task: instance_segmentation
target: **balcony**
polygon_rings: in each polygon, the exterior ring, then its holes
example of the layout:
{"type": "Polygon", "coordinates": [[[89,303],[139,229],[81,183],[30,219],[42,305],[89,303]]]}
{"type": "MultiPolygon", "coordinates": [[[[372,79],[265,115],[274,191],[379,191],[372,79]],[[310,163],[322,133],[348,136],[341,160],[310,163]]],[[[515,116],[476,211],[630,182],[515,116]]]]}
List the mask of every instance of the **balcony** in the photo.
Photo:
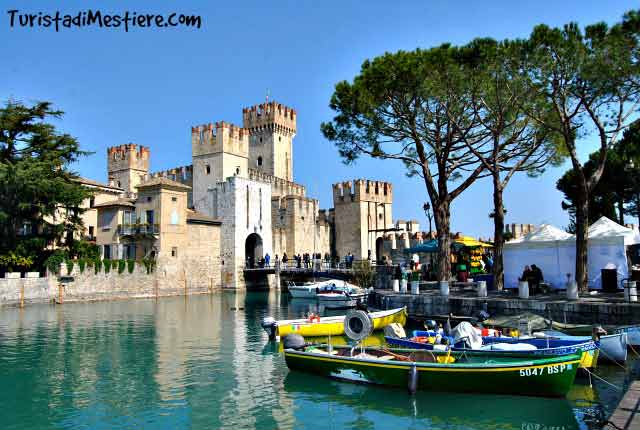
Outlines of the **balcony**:
{"type": "Polygon", "coordinates": [[[118,224],[118,235],[123,236],[145,236],[154,235],[159,233],[159,224],[118,224]]]}

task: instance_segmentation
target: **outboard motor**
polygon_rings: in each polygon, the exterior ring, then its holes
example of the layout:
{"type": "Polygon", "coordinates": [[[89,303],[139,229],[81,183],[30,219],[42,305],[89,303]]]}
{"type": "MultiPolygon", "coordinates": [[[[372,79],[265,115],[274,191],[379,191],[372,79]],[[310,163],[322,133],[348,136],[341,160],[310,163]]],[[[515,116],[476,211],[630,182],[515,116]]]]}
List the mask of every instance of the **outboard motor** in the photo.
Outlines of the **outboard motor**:
{"type": "Polygon", "coordinates": [[[270,340],[274,340],[276,336],[276,320],[272,317],[264,317],[261,323],[261,327],[268,333],[269,337],[270,340]]]}
{"type": "Polygon", "coordinates": [[[299,350],[305,347],[305,342],[304,337],[298,334],[293,333],[285,336],[282,340],[283,348],[286,349],[290,349],[299,350]]]}
{"type": "Polygon", "coordinates": [[[425,320],[423,324],[424,328],[427,330],[432,330],[437,331],[438,326],[435,320],[425,320]]]}

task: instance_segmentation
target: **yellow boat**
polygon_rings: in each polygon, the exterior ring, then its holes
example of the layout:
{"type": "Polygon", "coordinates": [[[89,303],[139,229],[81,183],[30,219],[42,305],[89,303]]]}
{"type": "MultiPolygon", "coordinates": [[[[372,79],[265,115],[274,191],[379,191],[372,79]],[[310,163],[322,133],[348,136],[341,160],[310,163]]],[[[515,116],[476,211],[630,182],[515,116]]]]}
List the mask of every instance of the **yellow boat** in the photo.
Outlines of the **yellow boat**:
{"type": "MultiPolygon", "coordinates": [[[[308,319],[283,320],[275,322],[275,335],[281,337],[294,333],[298,334],[304,337],[325,336],[333,336],[344,335],[344,321],[345,315],[308,319]]],[[[405,307],[385,311],[371,312],[369,314],[373,322],[373,329],[376,330],[382,329],[392,323],[398,323],[404,326],[407,319],[407,312],[405,307]]]]}

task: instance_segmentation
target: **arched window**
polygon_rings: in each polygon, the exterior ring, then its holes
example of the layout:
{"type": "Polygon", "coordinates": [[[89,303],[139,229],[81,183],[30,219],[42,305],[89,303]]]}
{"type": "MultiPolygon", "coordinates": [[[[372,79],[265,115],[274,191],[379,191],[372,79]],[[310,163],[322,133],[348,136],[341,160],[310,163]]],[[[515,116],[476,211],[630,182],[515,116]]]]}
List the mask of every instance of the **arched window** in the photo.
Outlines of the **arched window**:
{"type": "Polygon", "coordinates": [[[210,164],[209,166],[208,163],[205,167],[206,173],[208,175],[210,174],[211,170],[210,164]]]}
{"type": "Polygon", "coordinates": [[[261,156],[259,156],[257,160],[257,166],[262,166],[263,162],[263,160],[261,156]]]}

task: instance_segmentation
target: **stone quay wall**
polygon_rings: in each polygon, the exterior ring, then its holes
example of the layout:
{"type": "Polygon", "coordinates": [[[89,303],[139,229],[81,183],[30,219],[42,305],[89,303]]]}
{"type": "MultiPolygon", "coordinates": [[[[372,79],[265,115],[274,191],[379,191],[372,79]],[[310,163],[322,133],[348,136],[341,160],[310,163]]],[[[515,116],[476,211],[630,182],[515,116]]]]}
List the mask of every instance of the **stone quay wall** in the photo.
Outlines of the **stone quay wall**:
{"type": "Polygon", "coordinates": [[[60,274],[50,274],[40,278],[38,273],[27,273],[25,278],[21,278],[19,273],[7,273],[5,277],[0,279],[0,306],[59,302],[57,303],[142,298],[209,293],[219,288],[219,280],[205,279],[199,276],[191,276],[188,270],[169,270],[157,268],[149,274],[143,265],[136,264],[132,274],[126,268],[121,274],[116,267],[105,274],[104,268],[96,274],[94,268],[87,266],[82,274],[77,264],[73,266],[72,273],[68,273],[66,265],[62,264],[60,274]]]}
{"type": "Polygon", "coordinates": [[[417,295],[396,293],[388,290],[379,290],[369,296],[369,304],[380,309],[391,309],[406,306],[410,317],[417,318],[446,315],[450,313],[460,316],[469,316],[484,309],[491,315],[516,315],[530,312],[542,316],[551,318],[555,321],[563,323],[580,324],[622,325],[640,323],[640,303],[627,303],[620,301],[593,301],[588,299],[575,301],[557,298],[547,299],[520,299],[516,297],[507,297],[490,295],[486,298],[452,294],[448,296],[441,296],[436,292],[422,293],[417,295]]]}

